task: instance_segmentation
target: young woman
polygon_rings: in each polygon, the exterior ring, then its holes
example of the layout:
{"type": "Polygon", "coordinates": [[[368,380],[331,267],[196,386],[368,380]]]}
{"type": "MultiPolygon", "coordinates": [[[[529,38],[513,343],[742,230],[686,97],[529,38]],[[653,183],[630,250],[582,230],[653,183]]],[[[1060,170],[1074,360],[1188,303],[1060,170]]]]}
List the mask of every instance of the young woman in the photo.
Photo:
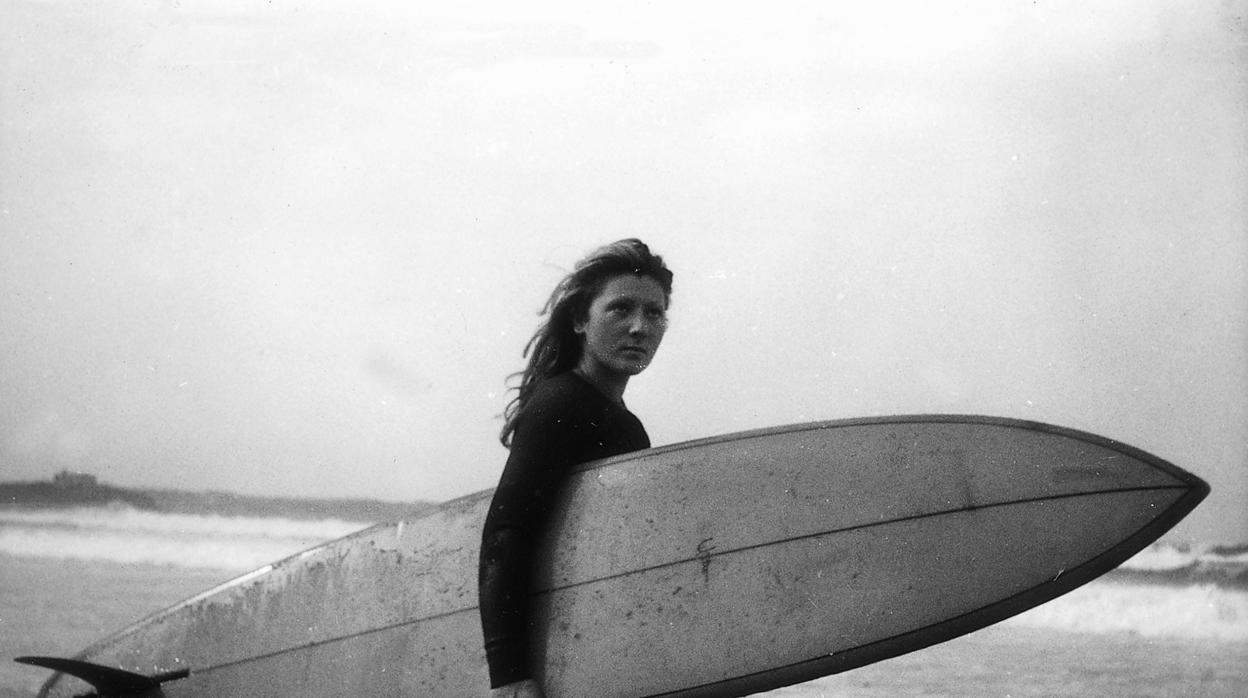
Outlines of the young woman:
{"type": "Polygon", "coordinates": [[[649,366],[664,335],[673,276],[661,259],[639,240],[629,238],[604,247],[587,256],[557,286],[542,312],[547,317],[524,349],[528,360],[515,397],[504,413],[505,423],[500,439],[511,450],[484,524],[479,573],[480,610],[493,697],[540,698],[543,694],[527,664],[528,598],[533,551],[567,473],[577,464],[650,447],[649,439],[640,421],[625,407],[623,396],[628,380],[649,366]]]}

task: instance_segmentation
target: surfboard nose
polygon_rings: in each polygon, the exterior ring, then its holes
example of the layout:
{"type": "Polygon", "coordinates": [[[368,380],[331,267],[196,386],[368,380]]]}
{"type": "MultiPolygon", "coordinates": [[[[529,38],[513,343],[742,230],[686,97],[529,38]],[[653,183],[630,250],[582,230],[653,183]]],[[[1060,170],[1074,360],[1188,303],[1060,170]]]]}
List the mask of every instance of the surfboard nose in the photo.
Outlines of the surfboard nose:
{"type": "Polygon", "coordinates": [[[1141,518],[1157,514],[1172,525],[1184,517],[1209,493],[1208,483],[1165,460],[1111,439],[1071,429],[1027,421],[963,415],[939,415],[865,419],[807,424],[694,442],[652,451],[653,456],[619,467],[589,466],[569,486],[572,500],[584,503],[560,512],[565,528],[589,530],[591,520],[629,521],[626,535],[578,536],[575,545],[559,553],[541,584],[559,586],[579,581],[580,560],[592,559],[604,569],[658,566],[677,560],[706,557],[702,549],[713,544],[720,555],[729,539],[739,548],[895,522],[1026,503],[1123,495],[1122,502],[1139,500],[1141,518]]]}

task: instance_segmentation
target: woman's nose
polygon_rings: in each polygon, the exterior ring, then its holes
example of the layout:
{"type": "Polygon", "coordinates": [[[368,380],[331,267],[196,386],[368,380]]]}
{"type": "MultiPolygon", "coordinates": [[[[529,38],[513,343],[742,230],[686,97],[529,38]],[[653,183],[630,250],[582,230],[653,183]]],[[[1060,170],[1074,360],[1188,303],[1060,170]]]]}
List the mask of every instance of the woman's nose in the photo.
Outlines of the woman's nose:
{"type": "Polygon", "coordinates": [[[642,313],[636,313],[630,319],[628,331],[632,335],[642,335],[649,331],[649,323],[642,313]]]}

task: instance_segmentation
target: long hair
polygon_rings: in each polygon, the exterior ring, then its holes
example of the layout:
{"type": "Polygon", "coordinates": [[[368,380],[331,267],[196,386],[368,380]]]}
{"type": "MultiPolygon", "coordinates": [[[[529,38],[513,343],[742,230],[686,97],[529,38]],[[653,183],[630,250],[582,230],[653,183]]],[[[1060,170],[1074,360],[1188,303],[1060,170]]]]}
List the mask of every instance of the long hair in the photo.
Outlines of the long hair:
{"type": "Polygon", "coordinates": [[[664,264],[662,257],[651,253],[647,245],[636,239],[624,239],[597,249],[576,264],[573,271],[560,281],[539,314],[546,318],[526,345],[523,354],[527,359],[526,369],[511,376],[521,378],[514,397],[503,410],[504,426],[500,435],[501,444],[509,448],[518,419],[535,386],[541,381],[571,369],[579,363],[583,349],[581,337],[573,330],[576,322],[584,320],[593,301],[612,278],[626,274],[652,278],[660,284],[669,303],[672,289],[673,274],[664,264]]]}

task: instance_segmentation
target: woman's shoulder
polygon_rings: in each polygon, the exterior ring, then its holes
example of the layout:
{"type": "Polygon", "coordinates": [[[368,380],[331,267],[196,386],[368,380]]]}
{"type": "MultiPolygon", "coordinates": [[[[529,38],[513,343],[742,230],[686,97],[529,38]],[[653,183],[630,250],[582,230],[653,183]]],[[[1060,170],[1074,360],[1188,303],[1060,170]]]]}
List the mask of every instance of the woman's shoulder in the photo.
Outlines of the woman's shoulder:
{"type": "Polygon", "coordinates": [[[544,380],[534,385],[533,392],[520,411],[512,447],[513,452],[533,447],[546,448],[555,443],[568,447],[574,455],[571,462],[583,462],[649,447],[649,440],[640,421],[623,407],[615,405],[584,379],[571,371],[544,380]]]}
{"type": "Polygon", "coordinates": [[[517,425],[517,433],[522,429],[531,432],[534,428],[538,431],[576,429],[581,422],[600,411],[596,408],[594,390],[571,371],[544,379],[534,385],[531,392],[520,409],[517,425]]]}
{"type": "Polygon", "coordinates": [[[562,407],[575,408],[586,400],[594,397],[592,387],[587,384],[572,371],[568,371],[539,381],[534,385],[532,393],[526,402],[528,407],[534,407],[545,410],[562,407]]]}

